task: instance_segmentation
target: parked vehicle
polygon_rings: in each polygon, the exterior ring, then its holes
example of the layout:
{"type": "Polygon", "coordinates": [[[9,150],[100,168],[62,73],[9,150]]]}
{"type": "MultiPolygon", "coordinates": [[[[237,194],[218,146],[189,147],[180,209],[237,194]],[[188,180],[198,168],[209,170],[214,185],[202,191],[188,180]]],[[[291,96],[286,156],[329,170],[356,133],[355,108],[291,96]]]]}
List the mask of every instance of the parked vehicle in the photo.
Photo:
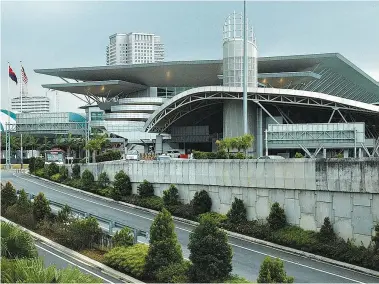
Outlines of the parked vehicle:
{"type": "Polygon", "coordinates": [[[124,159],[129,160],[139,160],[139,152],[136,150],[130,150],[132,151],[128,151],[127,155],[126,153],[126,158],[124,159]]]}
{"type": "Polygon", "coordinates": [[[172,149],[172,150],[167,151],[167,155],[171,157],[172,158],[180,158],[181,153],[180,151],[176,149],[172,149]]]}
{"type": "Polygon", "coordinates": [[[156,160],[159,161],[171,161],[172,159],[169,155],[165,154],[161,155],[160,155],[156,157],[156,160]]]}
{"type": "Polygon", "coordinates": [[[258,158],[259,160],[263,159],[276,160],[280,160],[285,159],[284,157],[276,155],[271,155],[267,156],[262,156],[258,158]]]}

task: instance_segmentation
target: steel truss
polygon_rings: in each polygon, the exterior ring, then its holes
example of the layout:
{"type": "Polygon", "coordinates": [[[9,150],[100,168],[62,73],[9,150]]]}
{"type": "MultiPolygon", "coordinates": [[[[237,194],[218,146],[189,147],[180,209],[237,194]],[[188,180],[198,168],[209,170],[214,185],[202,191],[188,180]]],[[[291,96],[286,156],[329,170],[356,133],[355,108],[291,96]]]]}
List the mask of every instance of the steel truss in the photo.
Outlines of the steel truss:
{"type": "MultiPolygon", "coordinates": [[[[195,110],[215,103],[214,101],[227,100],[242,100],[243,94],[242,92],[229,92],[211,91],[201,92],[202,93],[191,94],[174,101],[168,106],[157,114],[145,129],[148,132],[162,133],[177,120],[195,110]]],[[[337,102],[334,102],[319,98],[301,97],[289,94],[248,93],[248,100],[258,104],[262,102],[264,103],[279,104],[285,104],[316,107],[333,109],[338,111],[342,110],[362,112],[361,108],[337,102]]],[[[366,112],[372,112],[368,110],[363,110],[366,112]]]]}
{"type": "MultiPolygon", "coordinates": [[[[81,135],[85,137],[85,143],[89,142],[89,137],[90,131],[88,122],[66,122],[60,123],[41,123],[19,124],[15,123],[11,124],[6,122],[6,168],[9,169],[11,168],[11,150],[10,139],[12,131],[13,135],[22,134],[30,134],[35,136],[52,134],[57,135],[67,134],[71,133],[77,135],[81,135]]],[[[86,161],[88,164],[89,158],[89,150],[86,150],[86,161]]]]}

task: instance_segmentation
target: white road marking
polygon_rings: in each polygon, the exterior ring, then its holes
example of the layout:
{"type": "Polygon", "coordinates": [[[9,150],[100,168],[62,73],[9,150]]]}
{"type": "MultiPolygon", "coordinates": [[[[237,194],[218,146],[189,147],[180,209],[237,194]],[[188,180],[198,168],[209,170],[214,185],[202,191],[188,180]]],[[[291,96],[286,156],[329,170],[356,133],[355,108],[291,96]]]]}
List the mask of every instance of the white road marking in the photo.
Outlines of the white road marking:
{"type": "MultiPolygon", "coordinates": [[[[69,261],[69,260],[54,253],[36,244],[36,248],[37,247],[65,261],[73,265],[78,267],[83,270],[105,281],[108,283],[112,283],[112,284],[114,283],[101,276],[79,265],[73,262],[69,261]]],[[[78,259],[77,261],[79,261],[78,259]]]]}
{"type": "MultiPolygon", "coordinates": [[[[297,265],[310,269],[321,272],[338,277],[354,282],[363,284],[365,282],[362,282],[349,278],[336,274],[319,269],[315,268],[296,262],[279,258],[280,259],[283,261],[297,265]]],[[[278,258],[278,257],[265,253],[260,252],[255,250],[236,245],[230,244],[232,245],[239,248],[254,252],[259,254],[268,256],[274,258],[278,258]]]]}
{"type": "MultiPolygon", "coordinates": [[[[154,219],[143,216],[120,209],[93,201],[71,194],[67,193],[39,183],[31,180],[32,179],[27,179],[17,175],[14,172],[13,175],[17,177],[27,181],[49,189],[60,193],[69,196],[89,202],[98,205],[109,208],[135,216],[144,219],[148,220],[153,221],[154,219]]],[[[362,283],[362,282],[352,279],[336,274],[323,270],[304,265],[299,263],[288,260],[282,258],[278,258],[285,262],[291,263],[297,265],[328,274],[358,283],[362,283]]],[[[229,242],[230,245],[250,251],[263,255],[269,256],[277,258],[266,253],[254,250],[241,246],[233,244],[229,242]]],[[[193,232],[189,230],[175,226],[177,229],[188,232],[193,232]]],[[[325,263],[325,264],[337,267],[341,269],[351,270],[345,268],[330,264],[325,263]]],[[[276,250],[281,251],[280,249],[273,248],[276,250]]],[[[285,250],[281,252],[288,253],[285,250]]],[[[367,275],[363,273],[357,272],[365,275],[367,275]]],[[[191,226],[193,225],[187,224],[191,226]]],[[[306,257],[300,256],[304,258],[306,257]]]]}

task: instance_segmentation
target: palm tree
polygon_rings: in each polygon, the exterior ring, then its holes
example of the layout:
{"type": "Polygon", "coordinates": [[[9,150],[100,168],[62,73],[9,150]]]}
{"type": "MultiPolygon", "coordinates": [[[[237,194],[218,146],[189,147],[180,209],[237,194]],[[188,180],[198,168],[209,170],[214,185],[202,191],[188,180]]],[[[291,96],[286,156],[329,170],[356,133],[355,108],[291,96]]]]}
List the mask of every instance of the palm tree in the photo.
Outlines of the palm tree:
{"type": "Polygon", "coordinates": [[[92,162],[95,163],[96,161],[96,155],[97,151],[100,151],[105,144],[107,140],[106,136],[104,135],[98,135],[88,141],[86,146],[84,147],[87,149],[91,151],[92,151],[92,162]]]}
{"type": "Polygon", "coordinates": [[[249,134],[244,134],[239,141],[240,145],[240,148],[244,150],[245,156],[247,155],[247,149],[251,147],[255,139],[253,135],[249,134]]]}
{"type": "Polygon", "coordinates": [[[227,150],[228,156],[229,159],[230,150],[233,148],[233,138],[227,137],[221,140],[217,140],[216,143],[220,150],[227,150]]]}
{"type": "Polygon", "coordinates": [[[67,137],[65,143],[66,141],[67,151],[67,155],[70,156],[71,156],[71,150],[74,145],[75,145],[76,141],[77,140],[73,138],[71,133],[69,133],[67,137]]]}

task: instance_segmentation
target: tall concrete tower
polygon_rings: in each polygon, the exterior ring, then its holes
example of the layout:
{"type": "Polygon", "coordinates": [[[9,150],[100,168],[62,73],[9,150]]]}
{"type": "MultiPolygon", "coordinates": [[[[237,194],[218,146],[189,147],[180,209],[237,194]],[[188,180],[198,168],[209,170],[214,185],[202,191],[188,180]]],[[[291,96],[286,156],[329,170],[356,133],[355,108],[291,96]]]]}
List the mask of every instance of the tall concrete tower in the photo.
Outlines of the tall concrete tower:
{"type": "MultiPolygon", "coordinates": [[[[243,87],[243,51],[244,47],[243,36],[243,14],[238,14],[234,13],[229,15],[225,21],[223,29],[223,86],[243,87]]],[[[256,41],[252,26],[249,28],[248,18],[247,21],[246,32],[248,67],[247,65],[248,73],[248,87],[257,87],[258,83],[257,74],[257,57],[258,55],[256,41]]]]}
{"type": "MultiPolygon", "coordinates": [[[[243,18],[243,14],[238,14],[234,12],[226,18],[223,29],[223,86],[240,87],[242,93],[243,81],[243,59],[244,52],[243,29],[244,23],[243,18]]],[[[243,121],[243,107],[242,100],[225,100],[223,107],[223,133],[224,137],[232,137],[239,136],[244,134],[243,121]]],[[[247,88],[258,87],[257,55],[258,56],[256,41],[252,26],[249,29],[249,23],[247,18],[246,25],[247,55],[247,88]]],[[[248,124],[248,132],[254,135],[256,116],[256,107],[253,103],[248,102],[247,116],[248,124]]]]}

